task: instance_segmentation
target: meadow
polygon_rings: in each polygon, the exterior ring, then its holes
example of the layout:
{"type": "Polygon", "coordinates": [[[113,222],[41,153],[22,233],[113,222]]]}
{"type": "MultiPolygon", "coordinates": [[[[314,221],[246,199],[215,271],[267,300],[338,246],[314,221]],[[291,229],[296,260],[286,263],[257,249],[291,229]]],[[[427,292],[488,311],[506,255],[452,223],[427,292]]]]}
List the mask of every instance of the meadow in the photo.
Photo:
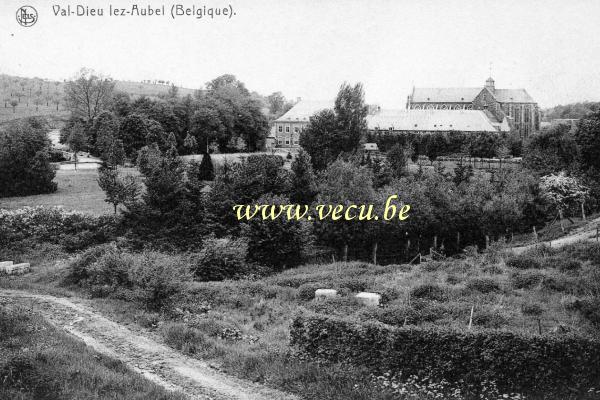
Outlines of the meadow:
{"type": "MultiPolygon", "coordinates": [[[[113,210],[112,205],[104,201],[105,197],[104,193],[97,183],[98,173],[96,169],[81,169],[77,170],[58,170],[54,180],[58,185],[57,191],[53,193],[28,196],[0,198],[0,209],[6,209],[11,210],[25,207],[46,206],[51,207],[56,206],[60,206],[69,211],[78,211],[93,215],[113,214],[113,210]]],[[[123,168],[124,174],[130,174],[138,176],[139,172],[134,168],[123,168]]]]}

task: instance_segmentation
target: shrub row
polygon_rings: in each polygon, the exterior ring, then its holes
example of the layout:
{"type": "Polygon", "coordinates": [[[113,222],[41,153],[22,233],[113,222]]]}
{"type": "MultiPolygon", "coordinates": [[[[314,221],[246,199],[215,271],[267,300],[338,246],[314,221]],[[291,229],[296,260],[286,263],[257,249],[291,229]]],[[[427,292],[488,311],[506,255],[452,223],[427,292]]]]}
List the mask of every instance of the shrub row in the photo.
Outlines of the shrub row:
{"type": "Polygon", "coordinates": [[[39,207],[26,207],[16,210],[0,210],[0,245],[6,246],[26,240],[59,244],[69,251],[77,251],[93,245],[107,242],[111,238],[115,236],[118,224],[115,216],[93,216],[76,212],[70,212],[58,207],[39,207]]]}
{"type": "Polygon", "coordinates": [[[413,328],[393,327],[378,323],[359,323],[345,319],[333,318],[312,314],[300,314],[294,318],[291,328],[291,343],[310,356],[335,362],[346,362],[367,367],[376,373],[390,371],[404,375],[433,376],[453,382],[463,381],[467,386],[474,388],[487,381],[494,381],[503,392],[517,392],[535,397],[556,398],[582,398],[589,388],[600,386],[600,341],[571,336],[528,336],[501,331],[462,332],[429,328],[413,328]]]}

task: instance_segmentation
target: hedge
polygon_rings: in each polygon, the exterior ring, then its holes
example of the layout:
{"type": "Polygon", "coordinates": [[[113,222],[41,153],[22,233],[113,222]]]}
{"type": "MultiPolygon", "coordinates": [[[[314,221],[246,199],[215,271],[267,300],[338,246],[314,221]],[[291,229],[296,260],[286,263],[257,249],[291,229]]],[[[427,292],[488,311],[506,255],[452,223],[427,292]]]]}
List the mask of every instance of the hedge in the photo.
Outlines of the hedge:
{"type": "Polygon", "coordinates": [[[112,215],[98,216],[87,215],[82,213],[66,211],[59,207],[48,207],[39,206],[35,207],[26,207],[15,210],[6,210],[0,209],[0,246],[14,245],[22,241],[28,240],[40,243],[44,242],[61,244],[67,251],[78,251],[93,245],[107,242],[116,235],[118,227],[118,218],[112,215]]]}
{"type": "Polygon", "coordinates": [[[346,362],[367,367],[375,373],[393,372],[407,375],[428,376],[455,382],[462,381],[472,387],[487,381],[495,381],[502,392],[516,392],[537,397],[550,398],[580,398],[589,388],[600,388],[600,341],[572,336],[529,336],[503,331],[488,331],[466,332],[430,328],[394,327],[376,322],[364,323],[312,314],[300,314],[294,318],[291,328],[291,344],[310,356],[334,362],[346,362]]]}

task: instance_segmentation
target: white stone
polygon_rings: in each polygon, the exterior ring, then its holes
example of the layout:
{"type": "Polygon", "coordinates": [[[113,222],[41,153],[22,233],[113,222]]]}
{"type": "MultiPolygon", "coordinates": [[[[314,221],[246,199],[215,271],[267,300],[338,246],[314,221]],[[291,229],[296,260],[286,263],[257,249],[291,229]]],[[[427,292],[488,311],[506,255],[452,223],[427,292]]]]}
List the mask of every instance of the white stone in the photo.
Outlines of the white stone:
{"type": "Polygon", "coordinates": [[[381,299],[381,295],[380,295],[376,293],[364,292],[360,292],[355,296],[358,301],[365,305],[370,306],[378,306],[380,303],[381,299]]]}
{"type": "Polygon", "coordinates": [[[22,274],[30,271],[30,264],[28,263],[20,263],[22,264],[17,264],[5,266],[0,271],[2,271],[8,274],[22,274]]]}
{"type": "Polygon", "coordinates": [[[315,297],[316,299],[321,298],[327,298],[336,297],[337,295],[337,290],[331,289],[317,289],[315,292],[315,297]]]}
{"type": "Polygon", "coordinates": [[[0,262],[0,269],[1,269],[6,266],[10,266],[13,265],[13,261],[2,261],[4,262],[0,262]]]}

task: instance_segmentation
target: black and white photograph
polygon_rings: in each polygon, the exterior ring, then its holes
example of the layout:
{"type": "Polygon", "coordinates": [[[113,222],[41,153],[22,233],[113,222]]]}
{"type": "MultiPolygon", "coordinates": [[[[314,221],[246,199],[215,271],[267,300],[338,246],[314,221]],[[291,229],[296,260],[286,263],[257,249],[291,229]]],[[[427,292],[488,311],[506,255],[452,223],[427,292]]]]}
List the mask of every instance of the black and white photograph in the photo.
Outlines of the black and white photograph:
{"type": "Polygon", "coordinates": [[[0,400],[600,400],[600,1],[588,0],[0,0],[0,400]]]}

